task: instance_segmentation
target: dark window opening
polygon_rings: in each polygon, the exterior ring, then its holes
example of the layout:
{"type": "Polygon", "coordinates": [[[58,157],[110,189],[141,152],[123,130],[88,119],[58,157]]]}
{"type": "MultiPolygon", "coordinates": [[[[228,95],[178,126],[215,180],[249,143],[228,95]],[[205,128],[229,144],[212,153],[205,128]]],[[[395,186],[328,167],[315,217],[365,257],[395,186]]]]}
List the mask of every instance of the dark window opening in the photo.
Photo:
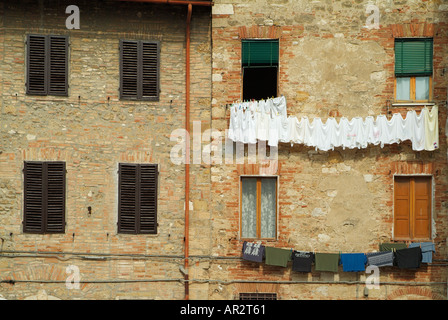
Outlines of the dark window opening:
{"type": "Polygon", "coordinates": [[[278,95],[277,89],[278,85],[279,44],[279,39],[246,39],[242,41],[242,57],[243,79],[243,100],[257,100],[275,97],[278,95]]]}
{"type": "Polygon", "coordinates": [[[277,79],[278,67],[259,67],[255,68],[243,68],[243,100],[258,100],[270,98],[277,96],[277,79]]]}

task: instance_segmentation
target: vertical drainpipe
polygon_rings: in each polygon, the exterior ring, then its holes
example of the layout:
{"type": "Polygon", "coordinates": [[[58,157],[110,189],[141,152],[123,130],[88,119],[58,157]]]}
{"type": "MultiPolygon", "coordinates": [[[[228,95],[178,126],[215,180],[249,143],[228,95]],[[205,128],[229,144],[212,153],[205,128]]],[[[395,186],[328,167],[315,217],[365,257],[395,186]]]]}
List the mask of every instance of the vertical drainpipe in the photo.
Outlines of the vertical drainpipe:
{"type": "Polygon", "coordinates": [[[190,186],[189,183],[189,179],[190,171],[189,173],[190,149],[190,26],[192,11],[192,3],[188,4],[188,8],[186,26],[186,96],[186,113],[185,117],[186,135],[186,140],[185,183],[185,244],[184,242],[185,250],[184,248],[185,255],[184,259],[185,283],[185,300],[189,300],[189,277],[188,273],[189,259],[189,193],[190,186]]]}

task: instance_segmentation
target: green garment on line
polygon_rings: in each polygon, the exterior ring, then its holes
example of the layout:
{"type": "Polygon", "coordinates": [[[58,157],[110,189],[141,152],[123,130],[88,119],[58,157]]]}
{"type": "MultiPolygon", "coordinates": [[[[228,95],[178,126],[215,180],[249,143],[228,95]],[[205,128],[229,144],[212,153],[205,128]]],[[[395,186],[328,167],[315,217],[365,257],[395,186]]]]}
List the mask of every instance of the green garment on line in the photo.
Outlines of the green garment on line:
{"type": "Polygon", "coordinates": [[[270,247],[265,247],[265,263],[268,265],[280,266],[285,267],[287,266],[288,261],[291,261],[292,250],[290,249],[285,249],[270,247]]]}
{"type": "Polygon", "coordinates": [[[315,256],[315,270],[317,271],[321,271],[338,272],[339,258],[340,255],[337,253],[316,253],[315,256]]]}
{"type": "Polygon", "coordinates": [[[394,249],[398,250],[402,249],[407,248],[407,245],[404,243],[381,243],[379,246],[379,250],[382,251],[390,251],[394,249]]]}

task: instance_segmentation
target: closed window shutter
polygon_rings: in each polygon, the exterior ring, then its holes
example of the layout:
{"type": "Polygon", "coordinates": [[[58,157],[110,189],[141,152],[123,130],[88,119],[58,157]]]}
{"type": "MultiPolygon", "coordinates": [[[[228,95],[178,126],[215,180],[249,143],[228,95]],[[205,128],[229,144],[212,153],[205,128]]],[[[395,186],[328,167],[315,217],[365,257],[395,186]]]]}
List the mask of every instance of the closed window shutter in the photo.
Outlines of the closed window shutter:
{"type": "Polygon", "coordinates": [[[142,98],[153,100],[158,100],[159,90],[159,42],[142,42],[142,47],[141,51],[142,55],[142,63],[141,67],[142,77],[142,98]]]}
{"type": "Polygon", "coordinates": [[[44,213],[46,210],[46,202],[44,201],[43,170],[43,162],[25,162],[24,167],[24,213],[23,226],[24,232],[31,233],[44,233],[44,227],[43,223],[44,219],[44,213]]]}
{"type": "Polygon", "coordinates": [[[68,74],[68,38],[64,36],[49,36],[49,88],[48,93],[52,95],[59,95],[64,96],[68,94],[68,80],[67,82],[68,74]]]}
{"type": "Polygon", "coordinates": [[[40,95],[47,95],[47,86],[46,67],[47,63],[46,46],[46,36],[36,35],[28,35],[27,40],[27,85],[26,83],[27,94],[40,95]]]}
{"type": "Polygon", "coordinates": [[[120,40],[120,98],[125,99],[133,99],[157,101],[159,98],[159,71],[160,49],[159,42],[155,41],[136,41],[120,40]]]}
{"type": "Polygon", "coordinates": [[[46,167],[47,200],[46,230],[47,233],[63,233],[65,229],[65,188],[66,184],[65,179],[65,163],[61,162],[49,162],[45,163],[46,167]]]}
{"type": "Polygon", "coordinates": [[[408,239],[411,235],[410,230],[411,225],[410,222],[410,201],[411,203],[410,194],[410,182],[408,178],[404,177],[395,177],[394,194],[394,232],[395,238],[404,238],[408,239]]]}
{"type": "Polygon", "coordinates": [[[120,88],[120,92],[121,98],[129,98],[138,99],[138,82],[139,84],[138,75],[138,41],[124,41],[122,40],[120,44],[120,67],[121,71],[120,88]]]}
{"type": "Polygon", "coordinates": [[[404,239],[408,240],[431,239],[431,177],[421,176],[404,177],[396,176],[394,183],[394,233],[395,239],[404,239]]]}
{"type": "Polygon", "coordinates": [[[24,167],[24,232],[31,233],[64,233],[65,229],[65,162],[25,162],[24,167]]]}
{"type": "Polygon", "coordinates": [[[68,37],[64,36],[40,35],[28,35],[27,42],[27,46],[28,50],[27,55],[27,94],[38,95],[51,95],[64,96],[68,95],[68,37]]]}
{"type": "Polygon", "coordinates": [[[432,75],[433,71],[433,38],[427,38],[423,39],[395,39],[395,76],[425,76],[432,75]]]}
{"type": "Polygon", "coordinates": [[[118,228],[118,233],[130,233],[134,234],[138,233],[157,234],[157,186],[158,166],[153,164],[119,164],[119,205],[118,228]]]}
{"type": "Polygon", "coordinates": [[[149,164],[144,166],[143,163],[140,167],[140,233],[157,234],[157,198],[158,166],[149,164]]]}
{"type": "Polygon", "coordinates": [[[138,206],[137,187],[138,189],[137,180],[138,174],[137,169],[137,165],[129,164],[119,164],[119,202],[118,233],[137,233],[136,224],[136,215],[138,206]]]}
{"type": "Polygon", "coordinates": [[[242,63],[243,67],[271,66],[277,66],[279,58],[279,44],[278,40],[242,40],[242,63]]]}
{"type": "Polygon", "coordinates": [[[430,239],[430,223],[431,219],[430,215],[431,211],[431,177],[414,177],[414,239],[430,239]]]}

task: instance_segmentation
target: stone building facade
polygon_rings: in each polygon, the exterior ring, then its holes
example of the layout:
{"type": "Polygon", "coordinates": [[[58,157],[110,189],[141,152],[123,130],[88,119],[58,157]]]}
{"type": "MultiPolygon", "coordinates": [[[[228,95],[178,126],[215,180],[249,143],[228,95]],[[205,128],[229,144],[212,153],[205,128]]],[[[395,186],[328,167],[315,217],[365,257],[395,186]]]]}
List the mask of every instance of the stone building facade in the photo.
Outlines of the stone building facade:
{"type": "Polygon", "coordinates": [[[304,299],[447,299],[447,216],[448,201],[446,121],[447,117],[448,5],[442,1],[280,1],[258,0],[174,1],[170,4],[153,1],[41,1],[0,2],[0,224],[0,294],[6,299],[58,298],[63,299],[237,299],[252,293],[283,300],[304,299]],[[248,40],[278,40],[278,64],[276,76],[276,95],[286,97],[288,115],[313,118],[367,117],[438,106],[439,146],[435,151],[414,151],[409,141],[396,144],[355,149],[321,151],[298,144],[279,144],[277,161],[271,167],[261,162],[224,160],[225,148],[224,132],[229,128],[230,104],[243,100],[246,71],[242,66],[242,42],[248,40]],[[423,240],[434,242],[436,250],[432,263],[411,271],[388,266],[381,269],[379,288],[364,291],[368,273],[344,271],[299,273],[287,268],[245,261],[241,258],[243,241],[259,241],[265,246],[319,252],[373,252],[380,243],[413,241],[394,236],[394,181],[397,176],[411,177],[420,176],[431,177],[430,234],[423,240]],[[60,162],[65,163],[65,227],[62,233],[24,233],[24,168],[27,161],[60,162]],[[119,164],[157,164],[157,232],[153,234],[127,234],[119,232],[119,164]],[[29,34],[68,36],[68,92],[65,96],[27,94],[28,57],[27,47],[29,34]],[[125,99],[120,96],[120,40],[139,41],[156,41],[160,44],[158,97],[156,101],[125,99]],[[395,39],[432,38],[433,68],[430,78],[430,99],[424,102],[396,103],[395,39]],[[241,232],[241,205],[242,179],[251,177],[276,179],[275,237],[245,239],[241,232]],[[80,8],[80,29],[68,29],[66,7],[75,4],[80,8]],[[191,147],[184,150],[176,132],[188,127],[191,147]],[[172,161],[177,147],[191,154],[191,163],[172,161]],[[69,288],[79,270],[79,288],[69,288]],[[208,149],[216,157],[207,162],[208,149]]]}
{"type": "Polygon", "coordinates": [[[432,102],[439,106],[440,149],[433,151],[413,151],[409,141],[382,147],[372,145],[367,148],[323,151],[300,144],[278,143],[278,165],[267,169],[260,161],[211,166],[212,193],[213,241],[213,254],[239,256],[241,251],[241,177],[271,175],[277,178],[277,231],[274,239],[255,239],[267,246],[288,249],[330,253],[376,252],[380,243],[400,242],[394,234],[394,176],[429,175],[432,179],[432,234],[426,238],[436,245],[436,261],[413,271],[391,268],[380,269],[380,286],[364,295],[365,281],[371,273],[344,272],[340,266],[337,273],[320,272],[302,273],[286,268],[244,261],[215,264],[211,269],[211,278],[242,280],[226,286],[212,285],[210,297],[231,299],[245,292],[276,292],[279,299],[394,299],[399,298],[446,299],[446,277],[447,151],[446,147],[447,53],[447,4],[439,1],[253,1],[215,1],[212,18],[212,56],[213,60],[212,127],[220,131],[229,128],[230,104],[244,99],[246,69],[242,68],[243,54],[242,42],[246,40],[279,40],[277,96],[284,95],[289,116],[327,119],[332,116],[336,119],[373,116],[401,112],[404,116],[407,110],[421,110],[424,105],[416,103],[399,104],[395,96],[395,64],[394,41],[403,38],[433,38],[432,102]],[[375,11],[378,15],[377,27],[373,26],[375,11]],[[409,286],[410,281],[419,286],[409,286]]]}
{"type": "MultiPolygon", "coordinates": [[[[0,5],[1,81],[1,189],[1,249],[3,254],[29,256],[21,258],[1,257],[1,278],[15,280],[14,285],[2,283],[1,293],[5,299],[23,299],[44,290],[47,295],[65,299],[184,299],[184,277],[178,266],[183,266],[184,228],[185,168],[170,161],[170,152],[174,143],[169,139],[172,132],[185,126],[186,23],[188,10],[186,5],[149,4],[117,1],[56,1],[23,1],[15,3],[3,0],[0,5]],[[33,234],[23,232],[23,171],[25,161],[63,161],[66,167],[66,193],[65,232],[56,234],[33,234]],[[120,163],[158,164],[157,217],[157,234],[120,234],[117,227],[118,195],[118,171],[120,163]],[[66,96],[39,96],[26,94],[27,34],[63,35],[69,38],[68,92],[66,96]],[[160,41],[160,89],[158,101],[120,99],[120,40],[160,41]],[[65,270],[72,265],[76,266],[81,280],[94,282],[82,282],[79,290],[67,290],[65,280],[75,272],[65,270]],[[78,5],[80,29],[67,29],[66,21],[70,16],[65,9],[70,5],[78,5]],[[39,280],[55,282],[46,284],[39,280]]],[[[210,7],[195,6],[191,21],[190,42],[191,77],[190,86],[191,118],[209,123],[211,94],[210,7]]],[[[196,254],[204,254],[201,242],[209,238],[208,212],[209,178],[207,171],[200,167],[191,167],[190,201],[195,209],[189,221],[198,228],[190,247],[197,249],[196,254]]]]}

